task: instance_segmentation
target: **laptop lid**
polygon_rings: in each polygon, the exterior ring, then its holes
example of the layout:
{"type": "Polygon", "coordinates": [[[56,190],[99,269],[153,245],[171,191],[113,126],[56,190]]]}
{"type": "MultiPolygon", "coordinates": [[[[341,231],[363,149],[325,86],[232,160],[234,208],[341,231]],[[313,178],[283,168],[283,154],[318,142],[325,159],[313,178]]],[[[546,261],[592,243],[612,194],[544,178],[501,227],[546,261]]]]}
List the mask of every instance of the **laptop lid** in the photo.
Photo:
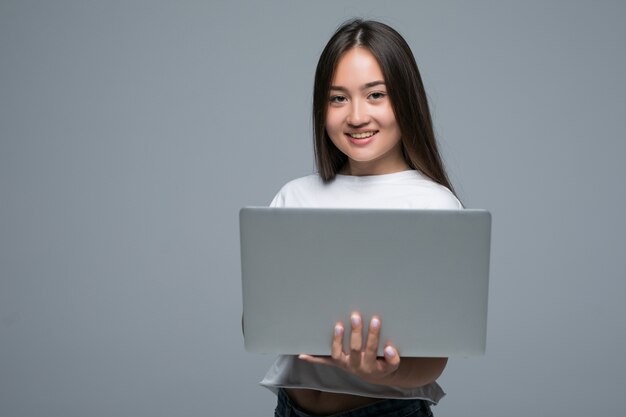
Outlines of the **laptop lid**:
{"type": "Polygon", "coordinates": [[[338,209],[245,207],[240,212],[240,226],[245,347],[247,351],[262,353],[329,355],[334,325],[339,320],[346,325],[345,347],[348,351],[349,317],[353,311],[360,311],[366,324],[374,314],[381,317],[380,355],[387,340],[394,344],[402,356],[436,357],[445,356],[472,356],[485,354],[491,217],[485,210],[338,209]]]}

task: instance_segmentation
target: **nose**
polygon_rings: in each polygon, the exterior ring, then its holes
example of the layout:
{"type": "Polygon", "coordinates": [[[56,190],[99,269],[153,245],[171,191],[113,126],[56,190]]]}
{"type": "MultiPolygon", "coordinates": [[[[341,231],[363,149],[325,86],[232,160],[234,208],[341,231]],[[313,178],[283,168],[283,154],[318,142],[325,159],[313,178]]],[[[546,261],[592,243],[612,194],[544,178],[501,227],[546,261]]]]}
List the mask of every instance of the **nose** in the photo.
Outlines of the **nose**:
{"type": "Polygon", "coordinates": [[[367,114],[366,109],[364,104],[357,101],[353,101],[350,110],[349,114],[347,115],[346,122],[352,127],[357,127],[365,125],[369,122],[369,118],[367,114]]]}

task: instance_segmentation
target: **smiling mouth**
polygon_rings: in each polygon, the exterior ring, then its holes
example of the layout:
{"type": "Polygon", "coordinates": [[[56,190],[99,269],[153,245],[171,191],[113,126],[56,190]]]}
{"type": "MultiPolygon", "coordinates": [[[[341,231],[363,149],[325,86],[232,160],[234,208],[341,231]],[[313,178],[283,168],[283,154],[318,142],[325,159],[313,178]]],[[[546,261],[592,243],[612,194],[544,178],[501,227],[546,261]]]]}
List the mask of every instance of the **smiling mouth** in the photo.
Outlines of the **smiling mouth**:
{"type": "Polygon", "coordinates": [[[370,132],[354,133],[347,133],[347,135],[354,139],[365,139],[369,138],[377,133],[379,131],[368,131],[370,132]]]}

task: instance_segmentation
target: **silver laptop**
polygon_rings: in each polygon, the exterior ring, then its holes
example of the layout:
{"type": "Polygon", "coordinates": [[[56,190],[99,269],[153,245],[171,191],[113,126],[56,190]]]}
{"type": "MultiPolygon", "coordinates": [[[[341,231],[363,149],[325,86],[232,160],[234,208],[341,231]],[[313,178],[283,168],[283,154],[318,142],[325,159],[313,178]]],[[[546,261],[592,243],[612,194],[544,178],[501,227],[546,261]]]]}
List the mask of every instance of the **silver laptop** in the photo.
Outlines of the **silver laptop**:
{"type": "Polygon", "coordinates": [[[247,351],[260,353],[329,355],[335,322],[343,321],[346,329],[344,344],[347,351],[349,339],[349,319],[352,311],[360,311],[366,325],[374,314],[381,317],[380,355],[386,341],[392,342],[403,356],[438,357],[483,355],[485,351],[486,337],[491,215],[485,210],[334,209],[246,207],[240,210],[240,226],[245,347],[247,351]]]}

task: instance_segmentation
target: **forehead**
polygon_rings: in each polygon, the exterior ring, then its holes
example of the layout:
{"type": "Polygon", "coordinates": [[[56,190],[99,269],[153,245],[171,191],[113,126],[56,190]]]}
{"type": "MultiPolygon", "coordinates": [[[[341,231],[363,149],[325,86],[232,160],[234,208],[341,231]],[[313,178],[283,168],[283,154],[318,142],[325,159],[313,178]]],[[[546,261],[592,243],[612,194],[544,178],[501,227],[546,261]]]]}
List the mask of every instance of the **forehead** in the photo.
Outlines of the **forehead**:
{"type": "Polygon", "coordinates": [[[373,81],[380,80],[384,81],[384,76],[376,58],[368,49],[361,47],[354,47],[345,52],[340,58],[337,64],[332,81],[332,85],[337,86],[362,85],[373,81]]]}

